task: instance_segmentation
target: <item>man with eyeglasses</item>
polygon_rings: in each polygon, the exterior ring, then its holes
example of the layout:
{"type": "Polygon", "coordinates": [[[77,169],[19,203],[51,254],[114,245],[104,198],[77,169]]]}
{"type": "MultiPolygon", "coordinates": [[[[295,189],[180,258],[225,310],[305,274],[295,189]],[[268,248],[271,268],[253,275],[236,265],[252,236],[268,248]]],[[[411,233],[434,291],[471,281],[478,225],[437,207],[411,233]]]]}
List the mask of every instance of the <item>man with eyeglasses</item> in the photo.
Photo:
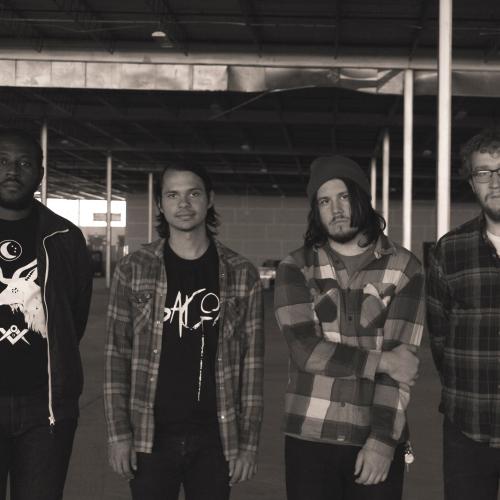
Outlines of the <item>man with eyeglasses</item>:
{"type": "Polygon", "coordinates": [[[453,230],[441,238],[431,253],[427,284],[427,318],[433,356],[442,384],[440,411],[444,414],[443,435],[443,464],[445,499],[450,500],[474,499],[479,500],[497,500],[500,473],[500,128],[484,129],[468,141],[461,150],[462,168],[482,210],[479,216],[453,230]]]}

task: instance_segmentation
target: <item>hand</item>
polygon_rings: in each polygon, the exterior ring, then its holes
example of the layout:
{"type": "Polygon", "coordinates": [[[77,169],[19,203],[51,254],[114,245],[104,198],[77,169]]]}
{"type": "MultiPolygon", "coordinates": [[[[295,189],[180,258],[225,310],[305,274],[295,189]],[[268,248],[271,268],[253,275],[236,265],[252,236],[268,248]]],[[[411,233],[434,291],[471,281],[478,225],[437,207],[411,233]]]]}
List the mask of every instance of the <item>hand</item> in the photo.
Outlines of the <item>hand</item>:
{"type": "Polygon", "coordinates": [[[363,447],[359,452],[356,459],[354,475],[358,476],[355,482],[362,485],[374,485],[386,480],[390,467],[391,463],[390,459],[371,450],[368,450],[363,447]]]}
{"type": "Polygon", "coordinates": [[[108,444],[108,457],[109,463],[113,470],[121,476],[129,480],[134,477],[134,473],[137,469],[137,459],[135,450],[131,441],[122,441],[108,444]]]}
{"type": "Polygon", "coordinates": [[[379,363],[378,371],[387,374],[396,381],[400,383],[404,383],[410,386],[413,386],[418,375],[419,360],[414,351],[414,347],[402,344],[390,351],[383,352],[379,363]]]}
{"type": "Polygon", "coordinates": [[[236,483],[251,479],[255,474],[257,470],[257,466],[254,454],[250,452],[244,451],[240,451],[238,457],[229,461],[229,466],[230,486],[232,486],[236,483]]]}

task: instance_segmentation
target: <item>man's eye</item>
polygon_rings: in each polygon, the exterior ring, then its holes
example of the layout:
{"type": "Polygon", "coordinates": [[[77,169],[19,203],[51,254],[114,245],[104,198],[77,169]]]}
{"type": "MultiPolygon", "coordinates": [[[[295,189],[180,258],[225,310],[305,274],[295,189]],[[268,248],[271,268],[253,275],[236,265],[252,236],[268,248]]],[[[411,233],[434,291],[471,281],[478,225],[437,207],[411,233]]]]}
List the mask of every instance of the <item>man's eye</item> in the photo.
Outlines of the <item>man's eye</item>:
{"type": "Polygon", "coordinates": [[[341,194],[341,199],[344,200],[349,200],[349,194],[343,194],[342,196],[341,194]]]}
{"type": "Polygon", "coordinates": [[[31,163],[30,161],[26,160],[21,160],[19,163],[19,165],[23,168],[30,168],[32,164],[31,163]]]}
{"type": "Polygon", "coordinates": [[[318,205],[320,206],[324,206],[328,204],[328,200],[326,199],[321,199],[320,201],[319,199],[318,205]]]}
{"type": "Polygon", "coordinates": [[[485,178],[490,176],[490,171],[488,170],[480,170],[482,171],[477,171],[473,174],[477,177],[481,178],[485,178]]]}
{"type": "Polygon", "coordinates": [[[176,197],[176,194],[174,193],[167,193],[164,195],[168,198],[171,198],[172,199],[176,197]]]}
{"type": "Polygon", "coordinates": [[[192,192],[191,195],[193,197],[198,197],[200,196],[200,192],[192,192]]]}

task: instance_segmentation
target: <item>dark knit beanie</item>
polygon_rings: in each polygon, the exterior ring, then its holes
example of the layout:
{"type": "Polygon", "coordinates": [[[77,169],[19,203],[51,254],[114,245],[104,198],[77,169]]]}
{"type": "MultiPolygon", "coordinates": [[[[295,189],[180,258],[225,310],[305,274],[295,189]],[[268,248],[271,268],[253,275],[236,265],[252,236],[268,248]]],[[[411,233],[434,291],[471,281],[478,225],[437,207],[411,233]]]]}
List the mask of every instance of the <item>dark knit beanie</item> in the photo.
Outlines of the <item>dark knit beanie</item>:
{"type": "Polygon", "coordinates": [[[312,162],[311,167],[310,178],[307,187],[307,194],[310,201],[312,201],[321,185],[330,180],[336,178],[349,179],[355,183],[371,197],[371,193],[370,184],[367,177],[359,165],[354,161],[344,156],[336,155],[334,156],[317,158],[312,162]]]}

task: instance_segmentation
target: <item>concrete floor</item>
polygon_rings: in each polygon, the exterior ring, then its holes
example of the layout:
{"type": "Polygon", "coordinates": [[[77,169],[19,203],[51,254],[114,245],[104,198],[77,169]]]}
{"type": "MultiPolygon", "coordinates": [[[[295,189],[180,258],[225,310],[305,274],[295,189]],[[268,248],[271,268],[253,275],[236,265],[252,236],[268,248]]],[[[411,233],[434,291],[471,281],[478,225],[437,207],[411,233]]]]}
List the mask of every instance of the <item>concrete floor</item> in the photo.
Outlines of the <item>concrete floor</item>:
{"type": "MultiPolygon", "coordinates": [[[[107,294],[102,279],[96,279],[90,319],[85,337],[81,345],[85,374],[85,388],[81,400],[81,415],[65,491],[65,500],[120,500],[129,498],[128,484],[114,473],[107,464],[105,428],[103,414],[102,385],[103,367],[103,347],[105,339],[105,313],[107,302],[107,294]]],[[[232,495],[233,500],[248,500],[258,498],[262,500],[284,500],[283,438],[280,428],[287,369],[287,352],[284,341],[276,325],[272,311],[272,294],[266,291],[266,350],[265,401],[265,415],[262,432],[258,475],[251,481],[235,486],[232,495]]],[[[414,390],[408,414],[416,460],[406,477],[404,500],[438,500],[442,498],[441,472],[441,417],[437,411],[439,395],[439,381],[433,366],[428,344],[425,339],[421,351],[421,374],[414,390]]]]}

